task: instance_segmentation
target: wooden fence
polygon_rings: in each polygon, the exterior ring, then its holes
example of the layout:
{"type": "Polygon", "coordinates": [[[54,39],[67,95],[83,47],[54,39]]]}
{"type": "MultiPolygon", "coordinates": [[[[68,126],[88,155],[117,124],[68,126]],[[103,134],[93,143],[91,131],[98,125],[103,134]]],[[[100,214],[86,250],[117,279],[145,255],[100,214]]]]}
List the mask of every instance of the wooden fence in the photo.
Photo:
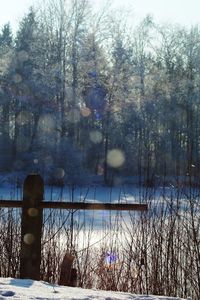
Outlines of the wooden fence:
{"type": "Polygon", "coordinates": [[[40,280],[41,249],[42,226],[43,222],[43,209],[51,208],[52,209],[63,209],[96,210],[102,210],[145,211],[147,210],[147,204],[123,204],[101,203],[70,202],[63,201],[63,202],[44,201],[44,182],[40,175],[32,174],[25,179],[23,187],[23,201],[15,200],[0,200],[0,207],[15,208],[22,208],[21,227],[21,241],[20,264],[20,278],[27,278],[35,280],[40,280]]]}

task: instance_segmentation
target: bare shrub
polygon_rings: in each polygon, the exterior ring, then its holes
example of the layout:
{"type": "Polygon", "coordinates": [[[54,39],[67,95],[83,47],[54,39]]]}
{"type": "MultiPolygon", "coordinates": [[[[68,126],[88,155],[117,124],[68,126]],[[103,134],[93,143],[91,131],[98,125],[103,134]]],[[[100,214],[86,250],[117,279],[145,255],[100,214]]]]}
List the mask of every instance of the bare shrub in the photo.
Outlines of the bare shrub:
{"type": "MultiPolygon", "coordinates": [[[[199,190],[179,187],[178,189],[163,188],[142,190],[140,196],[140,201],[147,201],[149,209],[147,213],[125,212],[108,212],[106,215],[102,214],[102,221],[97,227],[95,214],[71,210],[67,211],[61,210],[45,210],[43,231],[42,248],[41,279],[53,283],[58,283],[61,263],[66,252],[71,253],[75,258],[73,267],[77,269],[78,278],[77,285],[86,288],[95,288],[109,290],[115,290],[136,293],[154,294],[184,297],[190,297],[194,300],[200,299],[200,214],[199,190]],[[109,259],[109,255],[114,257],[109,259]]],[[[0,209],[0,277],[19,277],[20,237],[20,209],[0,209]]]]}

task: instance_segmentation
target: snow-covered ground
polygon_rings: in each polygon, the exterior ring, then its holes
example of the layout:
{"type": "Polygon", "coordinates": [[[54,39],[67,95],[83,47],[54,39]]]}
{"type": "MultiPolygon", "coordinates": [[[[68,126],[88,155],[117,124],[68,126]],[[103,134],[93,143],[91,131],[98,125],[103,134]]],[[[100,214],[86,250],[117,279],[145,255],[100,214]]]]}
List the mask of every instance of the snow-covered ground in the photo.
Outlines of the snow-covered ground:
{"type": "Polygon", "coordinates": [[[8,299],[33,300],[46,300],[50,299],[59,300],[95,300],[141,300],[181,300],[181,298],[173,297],[146,295],[136,295],[128,293],[124,293],[107,291],[102,291],[91,289],[86,289],[67,287],[55,285],[40,281],[27,280],[7,278],[0,278],[0,300],[8,299]]]}

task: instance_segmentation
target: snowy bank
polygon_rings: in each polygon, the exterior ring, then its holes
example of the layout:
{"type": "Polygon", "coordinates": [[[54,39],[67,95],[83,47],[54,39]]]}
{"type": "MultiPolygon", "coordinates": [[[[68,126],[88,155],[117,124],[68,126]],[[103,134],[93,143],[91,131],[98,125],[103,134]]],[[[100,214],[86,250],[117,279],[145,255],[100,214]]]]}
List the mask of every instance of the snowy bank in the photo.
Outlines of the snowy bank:
{"type": "Polygon", "coordinates": [[[124,293],[107,291],[102,291],[91,289],[87,289],[67,287],[55,285],[40,281],[27,280],[7,278],[0,278],[0,300],[8,299],[12,299],[29,300],[27,299],[36,300],[46,300],[50,299],[59,300],[88,300],[92,299],[101,300],[156,300],[181,300],[181,298],[173,297],[160,296],[146,295],[136,295],[128,293],[124,293]]]}

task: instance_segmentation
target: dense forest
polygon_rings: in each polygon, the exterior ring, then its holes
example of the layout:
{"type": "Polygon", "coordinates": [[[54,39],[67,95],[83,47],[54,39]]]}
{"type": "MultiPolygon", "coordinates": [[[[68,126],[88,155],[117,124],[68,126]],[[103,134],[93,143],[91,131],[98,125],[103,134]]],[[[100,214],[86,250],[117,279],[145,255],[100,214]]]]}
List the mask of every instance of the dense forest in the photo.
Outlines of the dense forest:
{"type": "Polygon", "coordinates": [[[133,26],[128,25],[125,13],[115,14],[106,6],[100,12],[94,13],[87,0],[62,0],[46,3],[38,9],[31,8],[21,21],[18,30],[14,36],[10,25],[6,24],[1,28],[0,39],[0,171],[21,173],[39,171],[49,183],[70,182],[84,182],[86,175],[100,175],[107,184],[115,176],[143,176],[148,184],[152,184],[161,176],[184,176],[191,175],[197,178],[200,171],[199,155],[200,151],[200,103],[200,31],[198,27],[185,28],[180,26],[155,24],[154,19],[148,16],[141,22],[133,26]]]}
{"type": "MultiPolygon", "coordinates": [[[[77,287],[122,291],[132,293],[177,296],[196,300],[200,300],[200,218],[199,193],[200,179],[200,26],[186,27],[170,24],[157,24],[151,16],[147,16],[137,24],[132,20],[126,11],[113,11],[107,2],[101,10],[95,11],[89,0],[42,0],[38,7],[31,7],[21,20],[17,31],[13,31],[9,23],[0,28],[0,173],[1,199],[21,199],[21,184],[28,173],[38,173],[45,179],[47,200],[91,202],[129,203],[136,202],[148,204],[148,212],[91,212],[76,210],[45,210],[43,215],[42,258],[40,269],[41,280],[55,284],[59,282],[61,266],[65,253],[70,253],[77,273],[77,287]],[[4,185],[6,179],[13,180],[11,187],[4,185]],[[135,180],[142,185],[132,187],[135,180]]],[[[0,277],[20,278],[21,209],[0,207],[0,277]]]]}

